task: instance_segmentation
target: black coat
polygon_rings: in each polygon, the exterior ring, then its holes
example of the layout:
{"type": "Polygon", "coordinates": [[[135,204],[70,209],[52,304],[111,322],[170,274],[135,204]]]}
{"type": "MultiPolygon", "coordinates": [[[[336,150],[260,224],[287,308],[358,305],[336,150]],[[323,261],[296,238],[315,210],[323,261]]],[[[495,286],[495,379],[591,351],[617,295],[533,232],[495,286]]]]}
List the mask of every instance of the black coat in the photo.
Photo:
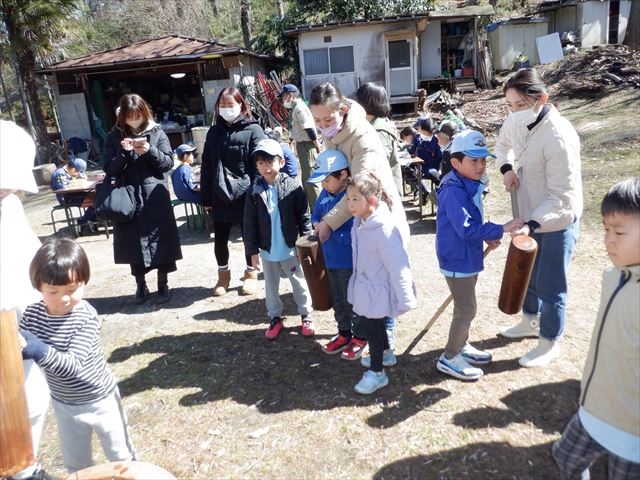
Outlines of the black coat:
{"type": "MultiPolygon", "coordinates": [[[[280,227],[286,244],[291,248],[295,246],[296,240],[300,237],[308,235],[312,233],[308,200],[303,188],[297,180],[281,172],[276,178],[273,186],[276,190],[281,223],[280,227]]],[[[265,196],[265,184],[262,177],[258,177],[252,185],[248,193],[245,206],[243,230],[243,239],[247,255],[259,254],[259,249],[271,252],[271,218],[267,208],[265,196]]]]}
{"type": "Polygon", "coordinates": [[[252,157],[252,153],[259,141],[265,137],[264,131],[255,121],[242,119],[230,125],[219,116],[216,125],[211,126],[208,132],[203,150],[201,172],[201,194],[203,207],[212,207],[213,220],[220,222],[241,222],[243,217],[245,199],[244,195],[229,204],[219,196],[214,186],[217,182],[218,162],[222,162],[225,167],[232,173],[240,177],[247,174],[252,184],[257,174],[255,164],[252,157]]]}
{"type": "Polygon", "coordinates": [[[103,156],[104,171],[107,175],[104,181],[109,181],[110,176],[123,174],[127,184],[136,186],[137,212],[133,220],[127,223],[114,223],[114,259],[116,264],[134,264],[152,268],[174,262],[182,258],[179,234],[171,203],[167,180],[165,176],[173,167],[172,151],[168,136],[156,125],[144,133],[151,147],[148,152],[140,156],[133,152],[123,150],[120,143],[125,134],[115,126],[108,135],[105,144],[103,156]]]}

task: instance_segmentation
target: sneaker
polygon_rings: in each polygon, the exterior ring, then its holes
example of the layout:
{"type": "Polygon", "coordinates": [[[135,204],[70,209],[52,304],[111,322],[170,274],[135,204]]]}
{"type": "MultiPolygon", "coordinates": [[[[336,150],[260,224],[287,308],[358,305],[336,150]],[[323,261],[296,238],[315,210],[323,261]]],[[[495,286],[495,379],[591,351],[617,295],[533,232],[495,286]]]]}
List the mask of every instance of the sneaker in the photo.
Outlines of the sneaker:
{"type": "Polygon", "coordinates": [[[168,285],[165,285],[158,288],[158,297],[157,302],[158,304],[162,304],[167,303],[170,299],[171,297],[168,285]]]}
{"type": "MultiPolygon", "coordinates": [[[[389,367],[393,366],[397,364],[397,358],[394,353],[393,349],[388,349],[383,352],[383,358],[382,363],[384,367],[389,367]]],[[[371,356],[362,356],[360,364],[366,368],[370,368],[371,364],[371,356]]]]}
{"type": "Polygon", "coordinates": [[[438,360],[436,366],[439,371],[459,379],[469,381],[478,379],[483,376],[483,371],[479,368],[470,365],[464,357],[460,353],[451,359],[447,359],[443,352],[438,360]]]}
{"type": "Polygon", "coordinates": [[[365,395],[371,394],[375,392],[375,391],[388,385],[389,381],[387,376],[384,371],[377,373],[370,370],[365,371],[361,380],[355,385],[354,390],[358,393],[365,395]]]}
{"type": "Polygon", "coordinates": [[[342,352],[348,345],[352,337],[346,337],[340,334],[337,334],[326,344],[322,348],[323,352],[330,354],[336,354],[342,352]]]}
{"type": "Polygon", "coordinates": [[[342,359],[351,361],[356,360],[362,357],[363,351],[367,343],[366,341],[352,337],[347,347],[342,351],[341,356],[342,359]]]}
{"type": "Polygon", "coordinates": [[[315,332],[315,328],[313,322],[309,316],[303,315],[301,318],[302,324],[301,328],[301,332],[302,336],[307,337],[313,336],[315,332]]]}
{"type": "Polygon", "coordinates": [[[275,340],[283,328],[283,323],[281,317],[274,317],[271,321],[269,326],[264,335],[270,340],[275,340]]]}
{"type": "Polygon", "coordinates": [[[560,348],[557,340],[549,340],[543,337],[539,337],[537,347],[519,359],[519,364],[524,367],[529,367],[529,368],[545,366],[560,356],[560,348]]]}
{"type": "Polygon", "coordinates": [[[136,291],[134,300],[136,304],[141,304],[145,302],[148,298],[150,295],[150,293],[146,285],[142,286],[143,285],[138,285],[136,291]]]}
{"type": "Polygon", "coordinates": [[[539,335],[540,320],[538,315],[527,314],[523,313],[522,315],[522,319],[518,324],[500,331],[500,335],[504,337],[511,338],[538,337],[539,335]]]}
{"type": "Polygon", "coordinates": [[[460,353],[470,365],[486,365],[492,362],[492,355],[485,351],[480,350],[474,347],[468,343],[465,343],[460,352],[460,353]]]}

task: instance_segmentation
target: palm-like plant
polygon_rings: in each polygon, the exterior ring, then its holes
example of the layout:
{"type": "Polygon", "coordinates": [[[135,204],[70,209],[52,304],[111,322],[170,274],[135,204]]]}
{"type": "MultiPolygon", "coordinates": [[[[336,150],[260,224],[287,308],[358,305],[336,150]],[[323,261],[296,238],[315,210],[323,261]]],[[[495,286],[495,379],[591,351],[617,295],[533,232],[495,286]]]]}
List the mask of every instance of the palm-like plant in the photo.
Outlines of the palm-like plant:
{"type": "Polygon", "coordinates": [[[34,72],[39,66],[50,63],[64,56],[65,50],[73,35],[78,5],[81,0],[0,0],[0,55],[15,65],[22,89],[25,95],[40,149],[40,162],[43,154],[48,158],[49,143],[44,118],[38,93],[38,84],[34,72]]]}

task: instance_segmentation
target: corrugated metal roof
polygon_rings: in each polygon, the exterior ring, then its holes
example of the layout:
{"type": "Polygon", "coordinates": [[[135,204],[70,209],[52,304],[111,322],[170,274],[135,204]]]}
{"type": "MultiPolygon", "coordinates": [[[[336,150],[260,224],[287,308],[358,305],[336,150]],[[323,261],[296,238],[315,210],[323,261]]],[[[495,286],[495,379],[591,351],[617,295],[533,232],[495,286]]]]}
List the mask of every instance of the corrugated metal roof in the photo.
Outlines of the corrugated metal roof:
{"type": "Polygon", "coordinates": [[[125,46],[58,62],[41,70],[41,72],[94,69],[124,64],[146,62],[153,60],[163,63],[204,57],[209,55],[242,54],[273,60],[273,58],[266,55],[261,55],[234,45],[223,44],[218,42],[185,37],[177,35],[169,35],[163,37],[141,41],[125,46]]]}
{"type": "Polygon", "coordinates": [[[315,31],[333,29],[341,27],[374,25],[376,24],[402,22],[429,18],[441,20],[463,17],[488,16],[494,15],[495,11],[491,5],[477,6],[465,7],[447,10],[436,10],[413,14],[397,15],[373,19],[356,19],[351,21],[341,22],[331,22],[320,24],[302,25],[293,27],[284,31],[284,33],[293,36],[297,35],[303,32],[315,31]]]}

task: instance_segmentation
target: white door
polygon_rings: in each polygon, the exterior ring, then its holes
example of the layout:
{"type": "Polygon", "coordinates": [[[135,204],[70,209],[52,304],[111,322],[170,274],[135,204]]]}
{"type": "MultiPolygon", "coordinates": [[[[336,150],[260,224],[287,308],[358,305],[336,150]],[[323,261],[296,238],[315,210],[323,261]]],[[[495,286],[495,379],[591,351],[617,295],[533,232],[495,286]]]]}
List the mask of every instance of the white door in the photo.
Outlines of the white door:
{"type": "Polygon", "coordinates": [[[388,92],[391,97],[408,95],[412,94],[415,89],[414,84],[415,80],[414,61],[412,42],[408,39],[401,39],[397,40],[387,40],[387,63],[388,67],[387,76],[388,92]]]}

